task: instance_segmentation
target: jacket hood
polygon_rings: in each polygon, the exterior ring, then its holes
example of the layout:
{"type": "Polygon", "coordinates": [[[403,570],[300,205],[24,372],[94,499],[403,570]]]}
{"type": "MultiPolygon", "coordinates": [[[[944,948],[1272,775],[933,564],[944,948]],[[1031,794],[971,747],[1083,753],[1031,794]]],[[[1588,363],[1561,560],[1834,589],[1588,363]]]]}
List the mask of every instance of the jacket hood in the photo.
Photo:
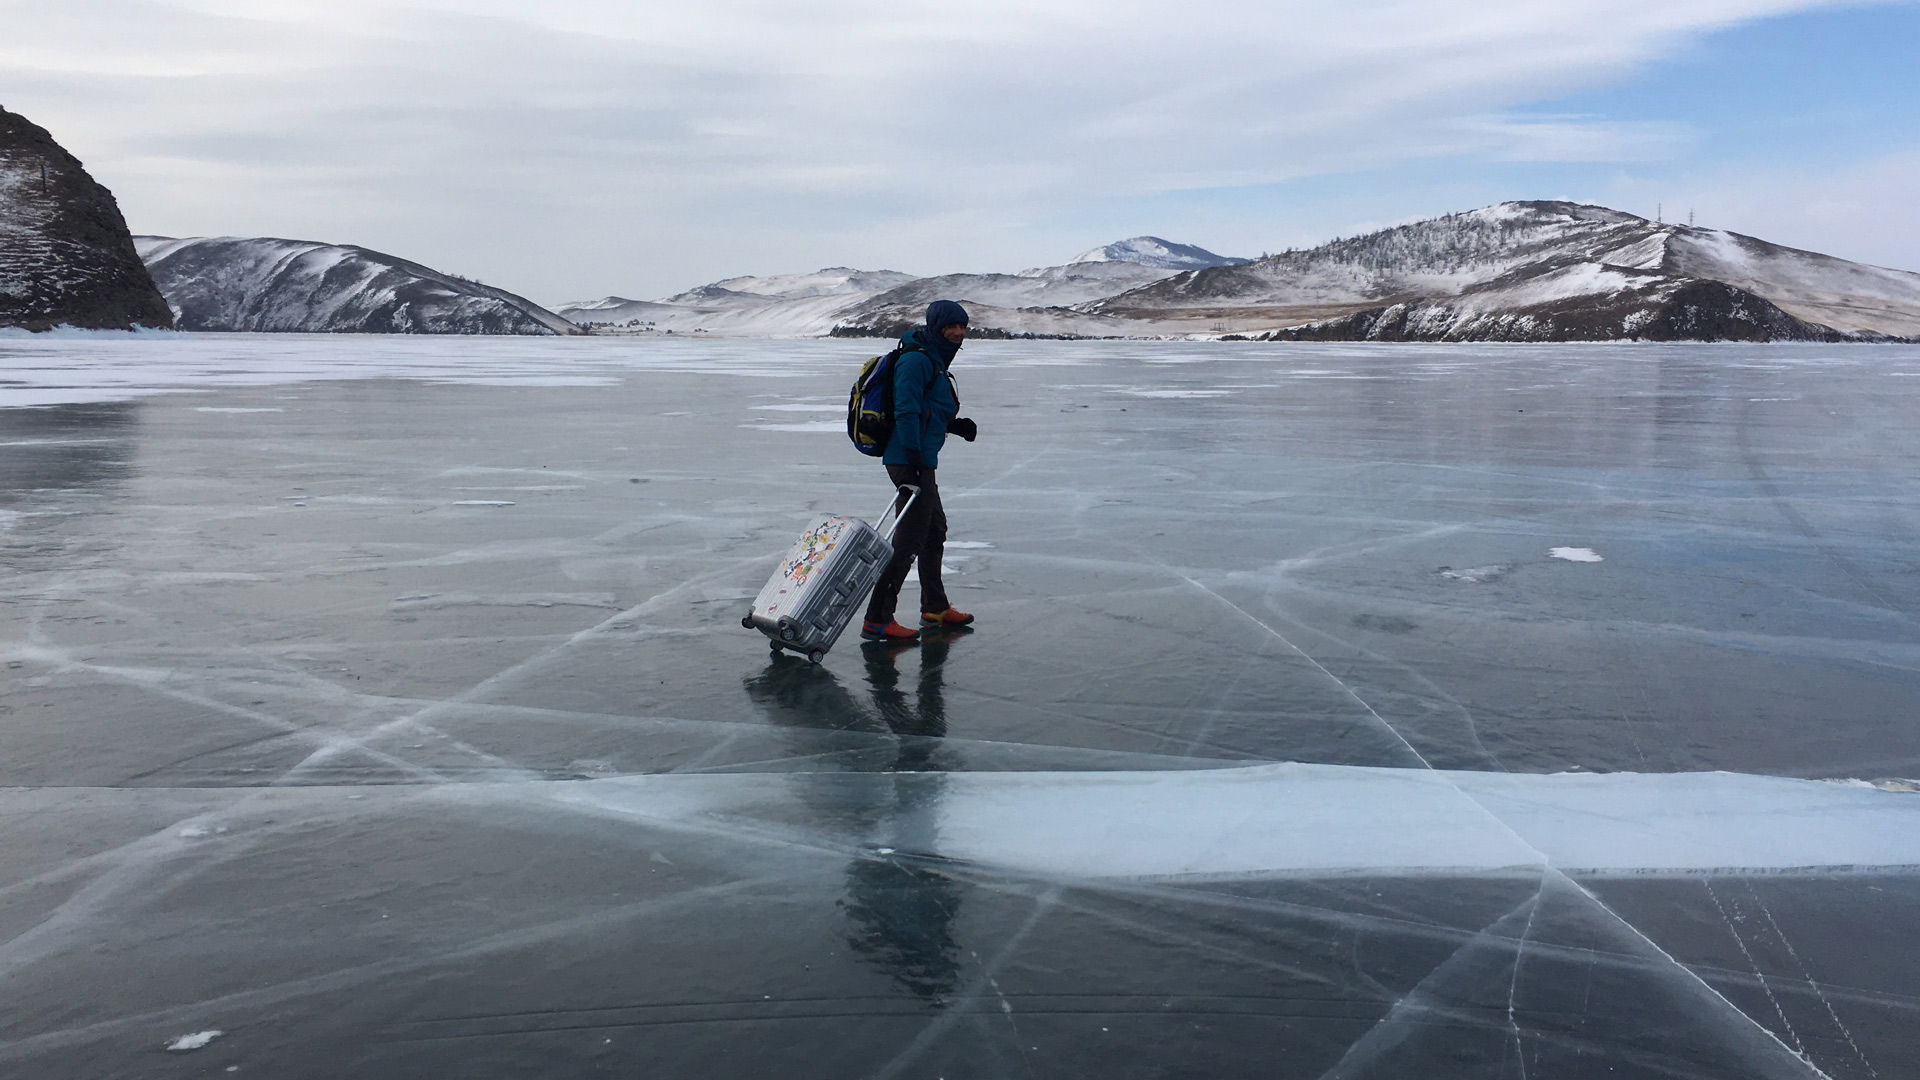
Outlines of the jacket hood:
{"type": "Polygon", "coordinates": [[[943,336],[923,326],[909,331],[901,338],[901,345],[908,350],[925,352],[936,360],[943,370],[950,366],[961,346],[948,341],[943,336]]]}
{"type": "Polygon", "coordinates": [[[958,302],[950,300],[936,300],[929,305],[926,314],[926,327],[936,333],[951,325],[960,324],[968,324],[970,320],[967,312],[958,302]]]}

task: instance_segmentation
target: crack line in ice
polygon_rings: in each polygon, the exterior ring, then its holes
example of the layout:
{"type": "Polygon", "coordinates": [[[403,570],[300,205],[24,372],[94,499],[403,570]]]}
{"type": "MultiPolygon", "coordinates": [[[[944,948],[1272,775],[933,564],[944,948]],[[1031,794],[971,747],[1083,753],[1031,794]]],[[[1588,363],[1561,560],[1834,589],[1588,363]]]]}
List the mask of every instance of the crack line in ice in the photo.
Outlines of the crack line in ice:
{"type": "Polygon", "coordinates": [[[1702,884],[1744,957],[1792,1043],[1796,1053],[1803,1058],[1809,1058],[1804,1044],[1797,1034],[1764,973],[1713,888],[1711,880],[1703,880],[1702,884]]]}
{"type": "Polygon", "coordinates": [[[1516,1011],[1519,982],[1527,945],[1536,918],[1544,898],[1548,879],[1543,873],[1540,886],[1528,907],[1527,919],[1516,942],[1507,1001],[1506,1017],[1514,1043],[1515,1054],[1521,1080],[1527,1080],[1526,1057],[1524,1039],[1517,1020],[1516,1011]]]}
{"type": "MultiPolygon", "coordinates": [[[[62,951],[76,940],[92,940],[87,930],[96,915],[104,915],[113,901],[130,892],[147,887],[152,876],[168,862],[199,847],[193,838],[182,835],[184,826],[213,822],[233,813],[237,807],[226,807],[177,821],[108,852],[99,853],[83,861],[107,861],[108,867],[24,930],[0,943],[0,979],[8,978],[62,951]]],[[[258,788],[237,806],[243,806],[259,798],[258,788]]]]}
{"type": "MultiPolygon", "coordinates": [[[[165,686],[161,680],[170,676],[172,672],[151,672],[141,669],[114,668],[77,661],[71,666],[122,680],[155,694],[264,725],[275,729],[282,735],[320,744],[313,753],[357,751],[376,761],[423,781],[438,783],[450,782],[445,775],[368,745],[363,740],[329,725],[302,726],[252,708],[233,705],[202,695],[165,686]]],[[[271,782],[277,784],[285,779],[284,775],[271,782]]]]}
{"type": "Polygon", "coordinates": [[[1213,728],[1226,709],[1226,702],[1239,687],[1248,673],[1260,659],[1258,653],[1250,653],[1242,659],[1231,680],[1222,688],[1218,688],[1213,695],[1214,705],[1206,713],[1204,722],[1199,726],[1183,752],[1183,756],[1192,756],[1210,735],[1213,728]]]}
{"type": "MultiPolygon", "coordinates": [[[[1062,900],[1061,909],[1122,927],[1144,939],[1157,939],[1195,952],[1216,955],[1220,960],[1260,969],[1286,977],[1297,982],[1314,984],[1328,991],[1336,989],[1331,979],[1319,971],[1245,953],[1213,944],[1193,935],[1146,923],[1086,903],[1062,900]]],[[[1342,912],[1331,909],[1310,909],[1307,917],[1322,921],[1337,921],[1342,912]]],[[[1187,890],[1168,890],[1165,898],[1190,900],[1187,890]]]]}
{"type": "Polygon", "coordinates": [[[1831,1080],[1830,1076],[1804,1055],[1797,1053],[1777,1034],[1734,1004],[1690,967],[1680,962],[1648,936],[1581,885],[1569,879],[1564,879],[1583,895],[1589,898],[1598,909],[1614,920],[1647,948],[1666,960],[1677,971],[1689,978],[1713,1000],[1717,1001],[1741,1020],[1745,1020],[1750,1027],[1819,1080],[1831,1080]]]}
{"type": "MultiPolygon", "coordinates": [[[[1321,1074],[1320,1080],[1346,1080],[1357,1075],[1357,1071],[1400,1045],[1410,1036],[1436,1020],[1472,1020],[1471,1014],[1435,998],[1434,993],[1449,976],[1470,962],[1473,949],[1509,939],[1498,933],[1501,927],[1525,911],[1530,915],[1536,909],[1539,897],[1537,893],[1465,939],[1454,951],[1390,1006],[1387,1012],[1347,1049],[1340,1059],[1321,1074]]],[[[1543,873],[1541,881],[1544,890],[1548,875],[1543,873]]]]}
{"type": "Polygon", "coordinates": [[[970,1008],[982,995],[996,971],[1009,962],[1044,916],[1056,906],[1064,887],[1055,885],[1036,899],[1032,911],[961,994],[947,1004],[935,1018],[927,1024],[899,1054],[869,1075],[871,1080],[891,1080],[924,1054],[937,1040],[968,1014],[970,1008]]]}
{"type": "MultiPolygon", "coordinates": [[[[1388,656],[1306,623],[1281,610],[1275,612],[1276,617],[1305,632],[1311,633],[1355,652],[1382,665],[1397,670],[1431,693],[1432,697],[1452,706],[1458,713],[1474,748],[1488,763],[1503,772],[1511,771],[1497,756],[1487,749],[1478,732],[1477,723],[1471,709],[1415,667],[1396,658],[1388,656]]],[[[1273,590],[1279,588],[1308,592],[1316,592],[1289,580],[1270,588],[1267,595],[1271,604],[1273,590]]]]}
{"type": "MultiPolygon", "coordinates": [[[[734,560],[721,569],[690,579],[663,591],[638,604],[609,616],[595,625],[571,634],[558,644],[517,662],[458,693],[435,702],[411,714],[377,726],[367,733],[367,737],[382,735],[394,729],[413,727],[434,730],[428,720],[446,711],[464,705],[505,685],[549,662],[574,645],[608,635],[619,623],[629,623],[655,611],[686,591],[735,575],[743,567],[768,561],[763,555],[750,558],[734,560]]],[[[293,765],[282,775],[282,782],[332,754],[324,748],[293,765]]],[[[520,779],[540,779],[534,771],[523,766],[513,765],[520,779]]]]}
{"type": "Polygon", "coordinates": [[[1180,578],[1262,628],[1324,675],[1356,702],[1370,716],[1397,739],[1424,768],[1432,769],[1431,763],[1391,724],[1387,721],[1351,687],[1277,630],[1226,598],[1185,573],[1174,569],[1156,559],[1155,563],[1163,570],[1180,578]]]}
{"type": "MultiPolygon", "coordinates": [[[[1041,715],[1146,737],[1168,744],[1177,744],[1182,736],[1178,733],[1100,716],[1074,712],[1066,709],[1022,699],[1012,694],[995,694],[978,687],[963,690],[949,689],[946,693],[957,699],[972,698],[995,703],[1017,705],[1041,715]]],[[[1191,759],[1232,762],[1238,764],[1274,762],[1274,758],[1260,752],[1215,742],[1207,747],[1218,753],[1245,755],[1237,758],[1220,757],[1191,759]]],[[[1155,757],[1187,758],[1186,754],[1167,754],[1149,750],[1145,751],[1124,751],[1155,757]]]]}
{"type": "MultiPolygon", "coordinates": [[[[1030,1077],[1033,1073],[1028,1053],[1028,1048],[1020,1032],[1014,1007],[994,975],[992,967],[987,967],[986,978],[998,1000],[1002,1014],[1006,1019],[1013,1034],[1015,1046],[1030,1077]]],[[[977,951],[969,949],[969,953],[977,963],[980,959],[977,951]]]]}
{"type": "MultiPolygon", "coordinates": [[[[136,687],[144,691],[243,719],[274,729],[278,734],[321,744],[315,753],[335,752],[354,749],[381,763],[424,780],[448,782],[444,775],[373,748],[354,736],[328,724],[300,725],[273,715],[164,685],[175,674],[172,669],[131,668],[99,664],[74,658],[66,650],[44,645],[9,648],[0,654],[44,663],[58,672],[84,672],[102,675],[136,687]]],[[[180,764],[176,761],[160,768],[180,764]]]]}
{"type": "Polygon", "coordinates": [[[48,1050],[95,1042],[107,1036],[180,1022],[196,1022],[217,1011],[264,1006],[368,984],[440,964],[455,963],[574,936],[591,934],[693,903],[703,903],[759,887],[782,889],[787,884],[781,877],[770,875],[696,888],[667,897],[652,899],[545,923],[503,931],[430,954],[399,957],[313,975],[161,1009],[0,1042],[0,1062],[23,1060],[48,1050]]]}
{"type": "MultiPolygon", "coordinates": [[[[1787,1078],[1789,1068],[1794,1076],[1810,1075],[1818,1080],[1831,1080],[1828,1074],[1714,989],[1693,969],[1681,963],[1589,891],[1556,868],[1549,866],[1543,878],[1543,892],[1547,883],[1571,889],[1576,900],[1625,932],[1626,939],[1633,947],[1657,959],[1658,967],[1644,970],[1668,972],[1704,1006],[1736,1026],[1725,1034],[1760,1038],[1758,1044],[1732,1045],[1728,1049],[1745,1050],[1749,1066],[1763,1068],[1769,1077],[1787,1078]]],[[[1400,1044],[1422,1021],[1403,1016],[1403,1005],[1417,1012],[1471,1019],[1444,1005],[1428,1004],[1429,986],[1463,958],[1474,943],[1501,939],[1492,932],[1502,923],[1515,918],[1524,907],[1529,913],[1530,923],[1538,895],[1507,913],[1469,940],[1430,973],[1344,1054],[1341,1060],[1323,1074],[1321,1080],[1340,1080],[1355,1075],[1352,1071],[1400,1044]]]]}
{"type": "Polygon", "coordinates": [[[1754,406],[1747,404],[1741,412],[1736,428],[1736,442],[1755,485],[1793,529],[1819,547],[1829,560],[1882,610],[1912,621],[1915,617],[1908,609],[1894,602],[1877,588],[1863,569],[1831,542],[1796,509],[1775,482],[1751,444],[1748,424],[1754,406]]]}
{"type": "MultiPolygon", "coordinates": [[[[435,782],[450,782],[448,777],[372,747],[360,738],[329,724],[300,725],[270,714],[169,687],[164,683],[176,674],[174,669],[131,668],[106,665],[73,658],[69,651],[46,644],[44,634],[39,629],[38,612],[57,597],[49,594],[35,609],[36,617],[29,627],[29,638],[39,637],[39,645],[17,650],[23,658],[35,659],[59,670],[78,670],[98,673],[135,685],[143,690],[258,723],[303,740],[322,743],[315,753],[329,757],[351,748],[404,773],[435,782]]],[[[237,650],[242,655],[268,661],[271,670],[291,675],[322,691],[321,696],[345,694],[353,701],[352,693],[300,669],[262,656],[257,650],[243,647],[237,650]]],[[[449,737],[450,746],[503,767],[511,763],[449,737]]],[[[70,587],[66,582],[56,584],[49,592],[54,595],[70,587]]],[[[291,774],[291,770],[272,783],[283,783],[291,774]]],[[[445,737],[443,733],[428,729],[431,733],[445,737]]]]}
{"type": "Polygon", "coordinates": [[[1841,1020],[1829,998],[1819,983],[1815,981],[1809,969],[1772,915],[1770,910],[1760,899],[1751,881],[1747,881],[1746,887],[1753,900],[1800,971],[1808,986],[1822,1003],[1830,1018],[1870,1076],[1879,1077],[1877,1072],[1863,1053],[1850,1031],[1841,1020]]]}

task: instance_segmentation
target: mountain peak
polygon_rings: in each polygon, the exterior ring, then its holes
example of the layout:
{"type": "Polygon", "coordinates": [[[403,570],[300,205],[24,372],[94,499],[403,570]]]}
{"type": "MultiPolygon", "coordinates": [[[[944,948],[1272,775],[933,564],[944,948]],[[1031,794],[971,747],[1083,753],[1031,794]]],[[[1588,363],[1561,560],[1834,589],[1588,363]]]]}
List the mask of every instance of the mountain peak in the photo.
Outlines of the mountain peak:
{"type": "Polygon", "coordinates": [[[1152,267],[1176,270],[1186,270],[1246,264],[1252,260],[1220,255],[1196,246],[1176,243],[1157,237],[1143,235],[1115,242],[1083,253],[1070,260],[1069,265],[1093,262],[1123,262],[1152,267]]]}

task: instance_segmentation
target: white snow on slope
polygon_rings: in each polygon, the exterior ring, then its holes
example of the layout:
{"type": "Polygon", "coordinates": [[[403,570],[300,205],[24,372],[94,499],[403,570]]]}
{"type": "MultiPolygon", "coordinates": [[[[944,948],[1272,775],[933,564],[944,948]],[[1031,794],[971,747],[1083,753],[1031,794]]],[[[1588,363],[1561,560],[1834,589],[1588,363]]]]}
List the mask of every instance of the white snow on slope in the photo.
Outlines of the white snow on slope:
{"type": "Polygon", "coordinates": [[[1764,297],[1798,318],[1845,331],[1910,336],[1920,333],[1920,274],[1866,266],[1717,230],[1658,223],[1602,207],[1559,202],[1518,202],[1418,222],[1238,266],[1191,272],[1088,306],[1090,310],[1133,316],[1189,310],[1216,318],[1223,309],[1242,309],[1275,325],[1293,325],[1393,303],[1473,296],[1459,311],[1469,315],[1505,312],[1537,303],[1608,299],[1631,285],[1646,289],[1653,300],[1695,279],[1719,281],[1764,297]],[[1524,280],[1504,282],[1518,271],[1524,280]],[[1634,272],[1666,279],[1634,278],[1634,272]]]}
{"type": "Polygon", "coordinates": [[[916,280],[914,275],[888,270],[864,271],[843,267],[831,267],[809,273],[752,277],[737,277],[713,283],[713,287],[745,295],[781,299],[795,299],[831,295],[842,296],[880,292],[916,280]]]}
{"type": "Polygon", "coordinates": [[[558,305],[555,312],[573,321],[633,333],[702,333],[723,336],[823,336],[841,324],[896,320],[936,299],[955,299],[992,320],[975,315],[975,323],[1030,333],[1128,333],[1129,329],[1064,313],[1009,313],[1028,308],[1058,308],[1088,303],[1158,281],[1187,268],[1244,262],[1152,237],[1140,237],[1099,248],[1063,265],[1032,268],[1013,274],[952,274],[921,278],[895,271],[864,271],[843,267],[826,268],[809,273],[728,278],[651,302],[615,297],[558,305]]]}
{"type": "Polygon", "coordinates": [[[1070,260],[1070,264],[1107,262],[1122,262],[1163,269],[1186,270],[1217,266],[1242,264],[1252,260],[1220,255],[1196,246],[1176,243],[1152,236],[1138,236],[1086,251],[1070,260]]]}
{"type": "Polygon", "coordinates": [[[1711,278],[1757,293],[1795,316],[1848,332],[1867,331],[1906,337],[1920,336],[1920,274],[1850,262],[1825,255],[1776,245],[1740,234],[1706,229],[1671,227],[1669,269],[1693,276],[1711,278]]]}
{"type": "Polygon", "coordinates": [[[1513,314],[1538,305],[1626,304],[1652,310],[1697,278],[1718,281],[1760,295],[1798,318],[1849,333],[1920,336],[1920,274],[1870,267],[1716,230],[1661,224],[1607,208],[1561,202],[1514,202],[1419,222],[1248,262],[1152,237],[1135,237],[1086,252],[1069,263],[1008,274],[953,274],[916,278],[894,272],[828,268],[811,273],[727,279],[651,303],[612,298],[561,308],[570,318],[634,329],[750,336],[818,336],[840,325],[892,326],[919,318],[916,309],[935,299],[957,299],[976,311],[975,324],[1020,333],[1102,336],[1259,333],[1400,303],[1428,302],[1417,320],[1423,327],[1437,320],[1470,336],[1476,326],[1531,316],[1513,314]]]}
{"type": "Polygon", "coordinates": [[[688,334],[699,333],[721,336],[823,337],[844,320],[844,314],[873,294],[831,294],[785,298],[737,297],[699,303],[639,302],[597,309],[561,308],[560,315],[584,323],[611,324],[614,328],[640,332],[688,334]],[[628,323],[636,321],[644,325],[629,328],[628,323]]]}
{"type": "Polygon", "coordinates": [[[521,297],[484,284],[441,273],[417,263],[354,246],[272,238],[136,236],[134,245],[175,314],[178,329],[215,331],[511,334],[575,334],[579,327],[521,297]]]}
{"type": "Polygon", "coordinates": [[[34,275],[45,273],[60,262],[48,257],[50,244],[43,234],[55,211],[54,202],[41,196],[38,160],[29,161],[23,154],[18,161],[0,155],[0,294],[24,298],[32,293],[34,275]]]}

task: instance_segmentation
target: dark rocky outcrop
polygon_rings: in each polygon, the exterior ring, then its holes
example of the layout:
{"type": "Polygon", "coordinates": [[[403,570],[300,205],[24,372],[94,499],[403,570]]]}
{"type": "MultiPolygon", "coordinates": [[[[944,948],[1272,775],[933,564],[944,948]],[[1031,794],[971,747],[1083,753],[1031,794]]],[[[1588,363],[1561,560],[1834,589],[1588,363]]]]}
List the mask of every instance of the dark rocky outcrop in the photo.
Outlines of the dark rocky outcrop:
{"type": "Polygon", "coordinates": [[[62,325],[94,329],[130,329],[136,326],[165,327],[172,325],[171,312],[137,253],[115,197],[45,130],[16,114],[0,108],[0,324],[38,331],[62,325]]]}
{"type": "Polygon", "coordinates": [[[1458,301],[1399,303],[1254,336],[1255,340],[1285,341],[1492,342],[1669,341],[1832,341],[1867,340],[1795,318],[1764,298],[1718,281],[1657,278],[1643,287],[1602,298],[1587,296],[1528,306],[1475,305],[1472,292],[1458,301]]]}

